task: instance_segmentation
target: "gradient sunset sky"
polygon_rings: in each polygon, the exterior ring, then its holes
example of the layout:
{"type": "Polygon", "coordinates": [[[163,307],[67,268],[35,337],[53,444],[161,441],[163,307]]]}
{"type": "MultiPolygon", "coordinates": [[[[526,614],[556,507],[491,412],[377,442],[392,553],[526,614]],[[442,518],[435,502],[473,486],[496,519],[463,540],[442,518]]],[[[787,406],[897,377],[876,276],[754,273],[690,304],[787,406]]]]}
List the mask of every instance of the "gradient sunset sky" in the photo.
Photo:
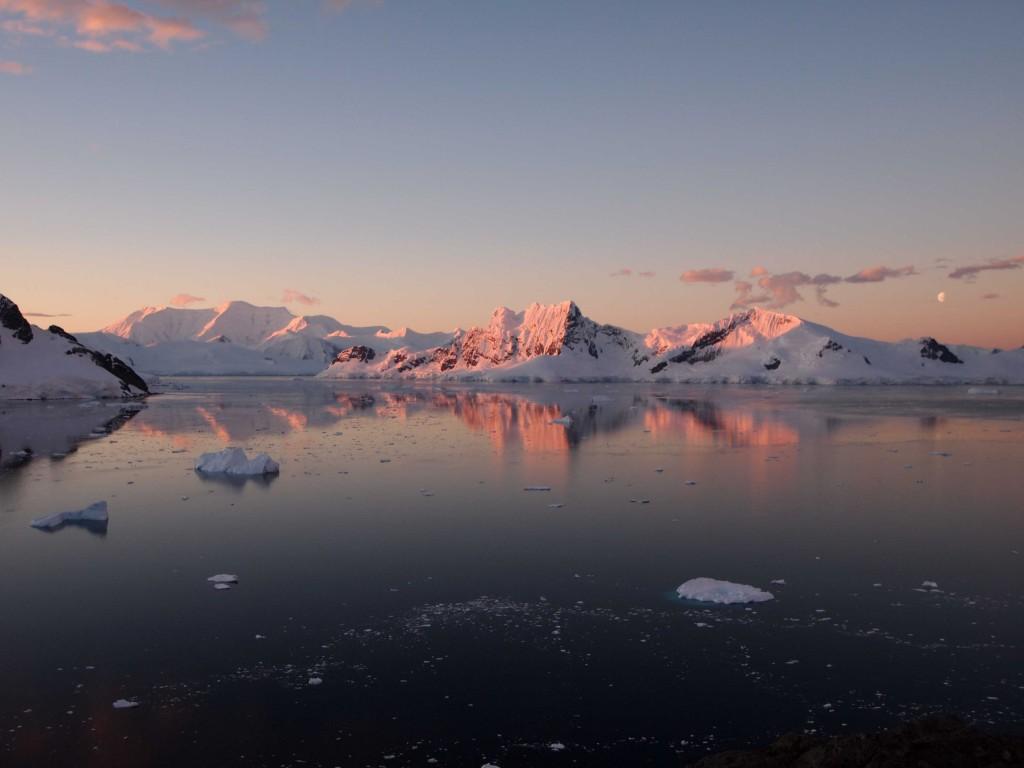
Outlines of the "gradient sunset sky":
{"type": "Polygon", "coordinates": [[[590,317],[634,329],[718,319],[740,306],[773,306],[851,333],[886,339],[933,335],[944,341],[1008,347],[1024,344],[1024,2],[712,2],[509,0],[151,0],[0,0],[0,287],[39,323],[91,331],[145,305],[210,306],[231,298],[336,316],[342,322],[437,330],[486,322],[493,307],[574,299],[590,317]]]}

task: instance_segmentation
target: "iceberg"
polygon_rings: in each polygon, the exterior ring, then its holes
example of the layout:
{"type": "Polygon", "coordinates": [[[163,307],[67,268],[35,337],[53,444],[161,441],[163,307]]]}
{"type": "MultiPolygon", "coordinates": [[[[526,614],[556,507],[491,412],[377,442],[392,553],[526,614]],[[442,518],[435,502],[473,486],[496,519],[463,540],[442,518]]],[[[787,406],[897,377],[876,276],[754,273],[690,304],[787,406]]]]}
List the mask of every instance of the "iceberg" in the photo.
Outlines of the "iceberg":
{"type": "Polygon", "coordinates": [[[30,524],[33,528],[53,530],[69,523],[106,523],[108,519],[107,501],[98,501],[81,510],[61,512],[52,514],[44,517],[33,519],[30,524]]]}
{"type": "Polygon", "coordinates": [[[134,708],[139,706],[139,702],[122,698],[114,701],[112,705],[114,709],[123,709],[134,708]]]}
{"type": "Polygon", "coordinates": [[[208,578],[207,581],[214,584],[215,588],[221,585],[230,585],[238,583],[238,576],[233,574],[217,574],[208,578]]]}
{"type": "Polygon", "coordinates": [[[242,448],[228,448],[219,452],[203,453],[195,463],[195,471],[205,474],[218,474],[234,476],[261,476],[279,473],[279,464],[266,453],[259,453],[250,460],[242,448]]]}
{"type": "Polygon", "coordinates": [[[676,589],[679,598],[722,604],[732,604],[762,602],[773,600],[775,595],[752,586],[704,577],[687,580],[676,589]]]}

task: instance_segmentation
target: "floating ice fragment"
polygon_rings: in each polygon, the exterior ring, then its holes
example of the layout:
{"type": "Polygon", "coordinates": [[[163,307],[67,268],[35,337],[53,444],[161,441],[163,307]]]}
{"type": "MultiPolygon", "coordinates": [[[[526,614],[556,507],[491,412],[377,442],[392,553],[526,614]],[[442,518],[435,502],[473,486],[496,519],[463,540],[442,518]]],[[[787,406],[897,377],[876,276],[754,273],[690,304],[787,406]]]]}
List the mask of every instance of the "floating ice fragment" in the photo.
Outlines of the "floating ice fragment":
{"type": "Polygon", "coordinates": [[[134,708],[139,706],[139,702],[122,698],[114,701],[112,705],[114,709],[123,709],[134,708]]]}
{"type": "Polygon", "coordinates": [[[566,748],[564,744],[560,742],[552,742],[548,747],[553,751],[561,751],[566,748]]]}
{"type": "Polygon", "coordinates": [[[786,585],[786,580],[784,579],[776,579],[771,581],[772,584],[782,585],[786,585]]]}
{"type": "Polygon", "coordinates": [[[546,491],[551,491],[551,486],[527,486],[522,490],[527,491],[535,491],[539,492],[546,491]]]}
{"type": "Polygon", "coordinates": [[[935,451],[929,451],[929,455],[933,456],[942,457],[948,457],[952,456],[952,452],[942,451],[937,450],[935,451]]]}
{"type": "Polygon", "coordinates": [[[695,486],[698,482],[694,480],[685,480],[683,485],[691,486],[695,486]]]}
{"type": "Polygon", "coordinates": [[[67,523],[106,523],[108,520],[107,501],[100,501],[80,510],[56,513],[40,518],[33,519],[30,523],[31,527],[42,529],[56,529],[67,523]]]}
{"type": "Polygon", "coordinates": [[[245,451],[240,448],[228,448],[219,452],[203,453],[195,463],[195,471],[205,474],[222,474],[236,476],[260,476],[279,473],[279,465],[265,453],[259,453],[250,460],[246,455],[245,451]]]}
{"type": "Polygon", "coordinates": [[[323,682],[322,678],[318,677],[310,677],[308,680],[308,685],[313,686],[317,686],[322,684],[323,682]]]}
{"type": "Polygon", "coordinates": [[[217,574],[207,578],[207,581],[216,584],[234,584],[238,583],[238,576],[233,574],[217,574]]]}
{"type": "Polygon", "coordinates": [[[571,426],[573,422],[571,415],[566,415],[551,420],[550,424],[554,425],[571,426]]]}
{"type": "Polygon", "coordinates": [[[774,599],[774,595],[752,586],[704,577],[687,580],[677,588],[677,593],[680,598],[723,604],[762,602],[774,599]]]}
{"type": "Polygon", "coordinates": [[[565,505],[562,503],[551,503],[547,506],[554,509],[561,508],[565,505]]]}
{"type": "Polygon", "coordinates": [[[1000,394],[1000,390],[995,388],[979,387],[969,387],[967,391],[967,395],[996,395],[1000,394]]]}
{"type": "Polygon", "coordinates": [[[924,580],[921,586],[927,589],[937,589],[938,585],[936,581],[924,580]]]}
{"type": "Polygon", "coordinates": [[[232,588],[232,583],[217,583],[213,585],[215,590],[227,590],[232,588]]]}

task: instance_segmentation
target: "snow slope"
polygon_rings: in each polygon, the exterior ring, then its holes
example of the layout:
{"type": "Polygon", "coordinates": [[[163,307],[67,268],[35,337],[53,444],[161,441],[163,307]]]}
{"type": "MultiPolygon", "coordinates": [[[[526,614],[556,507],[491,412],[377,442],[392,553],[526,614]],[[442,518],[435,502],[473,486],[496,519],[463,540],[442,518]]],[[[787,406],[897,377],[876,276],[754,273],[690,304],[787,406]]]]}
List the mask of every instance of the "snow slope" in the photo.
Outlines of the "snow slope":
{"type": "Polygon", "coordinates": [[[118,398],[141,395],[149,392],[146,383],[127,365],[118,358],[92,350],[55,325],[46,330],[29,325],[15,303],[0,294],[0,399],[52,399],[85,397],[118,398]]]}

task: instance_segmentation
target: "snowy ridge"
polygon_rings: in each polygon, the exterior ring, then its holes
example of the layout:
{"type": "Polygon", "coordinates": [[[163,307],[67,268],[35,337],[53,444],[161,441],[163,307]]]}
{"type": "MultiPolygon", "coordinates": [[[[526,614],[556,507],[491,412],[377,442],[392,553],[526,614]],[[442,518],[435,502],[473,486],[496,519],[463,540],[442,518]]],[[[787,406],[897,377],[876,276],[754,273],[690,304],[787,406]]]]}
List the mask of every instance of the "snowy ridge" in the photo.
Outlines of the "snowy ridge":
{"type": "Polygon", "coordinates": [[[1024,383],[1024,350],[995,351],[966,346],[946,346],[931,338],[893,343],[848,336],[795,316],[756,308],[735,314],[714,323],[683,325],[656,329],[644,335],[608,325],[601,325],[583,315],[574,302],[544,306],[535,304],[518,313],[502,306],[495,310],[488,325],[458,332],[449,343],[426,349],[397,348],[382,353],[372,343],[341,352],[329,369],[319,375],[324,378],[427,378],[504,381],[657,381],[699,383],[834,384],[853,383],[1024,383]]]}
{"type": "Polygon", "coordinates": [[[80,334],[80,338],[95,347],[117,355],[145,373],[161,375],[312,375],[325,370],[342,350],[361,344],[369,344],[382,351],[400,347],[422,349],[445,343],[452,334],[421,334],[405,328],[395,332],[382,325],[364,326],[346,325],[327,315],[296,316],[284,307],[261,307],[242,301],[230,301],[215,308],[189,309],[166,307],[141,309],[95,333],[80,334]]]}
{"type": "Polygon", "coordinates": [[[117,357],[91,349],[56,325],[44,330],[28,323],[14,302],[0,294],[0,399],[51,399],[89,397],[118,398],[139,396],[148,393],[148,385],[132,368],[117,357]]]}

